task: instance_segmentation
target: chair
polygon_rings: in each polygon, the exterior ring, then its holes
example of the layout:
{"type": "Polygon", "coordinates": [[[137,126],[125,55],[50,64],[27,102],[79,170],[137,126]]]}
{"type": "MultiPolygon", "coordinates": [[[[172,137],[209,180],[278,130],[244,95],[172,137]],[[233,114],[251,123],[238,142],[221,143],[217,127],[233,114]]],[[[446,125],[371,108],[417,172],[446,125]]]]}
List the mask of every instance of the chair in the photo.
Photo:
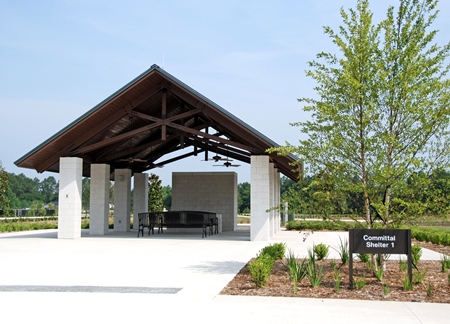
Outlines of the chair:
{"type": "MultiPolygon", "coordinates": [[[[138,216],[139,225],[138,230],[138,236],[136,237],[139,237],[140,232],[144,237],[143,229],[144,231],[144,227],[148,227],[148,213],[139,213],[138,216]]],[[[149,232],[150,232],[150,228],[149,228],[149,232]]]]}

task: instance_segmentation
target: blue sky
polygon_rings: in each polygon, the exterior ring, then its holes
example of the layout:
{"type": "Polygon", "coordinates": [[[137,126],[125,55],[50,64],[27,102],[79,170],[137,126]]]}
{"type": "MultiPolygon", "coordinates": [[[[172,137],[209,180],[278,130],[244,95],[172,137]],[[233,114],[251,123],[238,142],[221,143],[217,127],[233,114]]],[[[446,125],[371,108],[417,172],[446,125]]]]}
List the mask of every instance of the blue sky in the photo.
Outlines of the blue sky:
{"type": "MultiPolygon", "coordinates": [[[[304,121],[308,118],[296,98],[314,96],[312,80],[305,77],[307,62],[313,60],[320,51],[336,53],[336,49],[323,31],[325,24],[336,30],[343,23],[338,10],[355,7],[357,0],[237,1],[169,1],[90,1],[86,0],[46,1],[0,0],[0,159],[6,171],[42,179],[51,175],[59,178],[57,174],[49,173],[39,174],[32,170],[18,168],[12,163],[37,146],[154,64],[159,66],[238,117],[279,144],[289,141],[294,144],[303,137],[298,128],[289,126],[290,122],[304,121]]],[[[165,185],[171,185],[171,172],[188,171],[231,171],[213,167],[209,162],[201,162],[201,157],[193,157],[155,170],[165,185]]],[[[436,39],[441,46],[450,40],[450,1],[441,0],[439,19],[432,27],[441,31],[436,39]]],[[[398,5],[398,0],[377,0],[371,5],[376,22],[384,18],[388,5],[398,5]]],[[[250,167],[244,164],[231,170],[238,172],[238,182],[250,181],[250,167]]]]}

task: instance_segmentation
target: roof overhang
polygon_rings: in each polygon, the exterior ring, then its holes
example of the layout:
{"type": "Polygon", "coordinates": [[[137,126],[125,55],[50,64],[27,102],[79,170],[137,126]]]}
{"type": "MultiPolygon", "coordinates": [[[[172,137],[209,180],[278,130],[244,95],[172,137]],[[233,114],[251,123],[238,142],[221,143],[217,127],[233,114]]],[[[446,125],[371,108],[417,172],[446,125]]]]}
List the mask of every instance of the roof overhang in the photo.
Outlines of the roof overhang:
{"type": "Polygon", "coordinates": [[[130,168],[133,173],[146,171],[203,152],[206,157],[216,155],[224,156],[249,164],[251,155],[269,155],[272,163],[283,174],[294,181],[298,179],[298,166],[293,166],[295,159],[292,155],[286,156],[270,155],[265,150],[279,145],[224,109],[154,64],[152,67],[87,112],[79,118],[19,159],[14,163],[19,167],[34,169],[40,173],[45,171],[59,172],[59,157],[79,157],[83,159],[83,176],[90,176],[90,163],[105,163],[111,165],[111,172],[118,168],[130,168]],[[190,152],[165,160],[163,156],[189,147],[193,148],[190,152]]]}

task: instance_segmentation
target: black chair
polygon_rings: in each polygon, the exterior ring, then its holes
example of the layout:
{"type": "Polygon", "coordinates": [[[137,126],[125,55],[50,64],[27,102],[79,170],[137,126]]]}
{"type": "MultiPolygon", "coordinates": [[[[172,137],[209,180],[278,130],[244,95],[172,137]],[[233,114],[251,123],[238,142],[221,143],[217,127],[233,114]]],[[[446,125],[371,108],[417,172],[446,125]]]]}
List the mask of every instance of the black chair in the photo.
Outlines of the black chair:
{"type": "MultiPolygon", "coordinates": [[[[137,236],[138,238],[140,233],[144,236],[143,230],[144,232],[144,227],[149,227],[148,224],[148,213],[139,213],[138,216],[139,225],[138,230],[138,236],[137,236]]],[[[150,232],[150,229],[149,230],[150,232]]]]}

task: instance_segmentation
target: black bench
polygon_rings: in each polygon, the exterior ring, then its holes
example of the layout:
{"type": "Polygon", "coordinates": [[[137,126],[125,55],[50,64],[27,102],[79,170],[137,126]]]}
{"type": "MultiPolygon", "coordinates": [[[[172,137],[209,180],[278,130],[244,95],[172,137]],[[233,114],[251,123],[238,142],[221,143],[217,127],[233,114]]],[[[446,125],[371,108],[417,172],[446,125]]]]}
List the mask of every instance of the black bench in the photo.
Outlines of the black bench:
{"type": "Polygon", "coordinates": [[[146,212],[148,213],[139,213],[138,216],[139,225],[138,230],[138,238],[140,233],[144,236],[144,228],[148,228],[149,232],[148,233],[149,236],[151,231],[153,235],[155,226],[158,226],[158,231],[159,229],[160,220],[162,216],[158,214],[162,214],[160,213],[150,213],[146,212]]]}
{"type": "Polygon", "coordinates": [[[202,239],[207,235],[207,228],[210,228],[211,223],[207,217],[205,217],[205,214],[199,212],[183,211],[172,211],[168,212],[164,212],[163,217],[162,217],[159,230],[163,233],[163,227],[170,228],[202,228],[202,239]]]}
{"type": "Polygon", "coordinates": [[[167,212],[156,212],[140,213],[138,214],[139,222],[138,238],[141,232],[143,237],[143,229],[148,227],[150,236],[150,230],[154,235],[154,228],[158,227],[158,234],[163,232],[163,227],[170,228],[202,228],[202,238],[206,237],[209,229],[209,235],[218,234],[218,219],[215,213],[198,211],[169,211],[167,212]]]}

